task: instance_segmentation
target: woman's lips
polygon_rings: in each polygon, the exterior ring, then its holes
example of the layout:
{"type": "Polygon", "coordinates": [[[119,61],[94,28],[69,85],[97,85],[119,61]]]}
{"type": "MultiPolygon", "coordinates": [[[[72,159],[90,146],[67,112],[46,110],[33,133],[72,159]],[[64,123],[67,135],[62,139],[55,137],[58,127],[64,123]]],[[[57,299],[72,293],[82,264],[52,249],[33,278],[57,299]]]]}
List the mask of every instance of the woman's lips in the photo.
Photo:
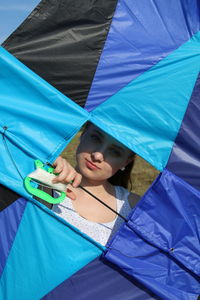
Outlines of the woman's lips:
{"type": "Polygon", "coordinates": [[[86,159],[86,166],[90,169],[94,170],[101,169],[99,168],[94,164],[90,161],[86,159]]]}

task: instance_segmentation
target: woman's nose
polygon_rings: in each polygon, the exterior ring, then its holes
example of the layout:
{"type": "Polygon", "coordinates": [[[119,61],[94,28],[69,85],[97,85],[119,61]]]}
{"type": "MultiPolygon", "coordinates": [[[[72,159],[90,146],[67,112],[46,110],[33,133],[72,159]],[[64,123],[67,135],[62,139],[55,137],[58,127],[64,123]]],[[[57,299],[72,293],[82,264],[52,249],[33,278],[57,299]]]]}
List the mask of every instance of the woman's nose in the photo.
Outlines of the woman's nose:
{"type": "Polygon", "coordinates": [[[104,157],[102,152],[93,152],[92,154],[92,158],[96,161],[100,161],[100,162],[104,160],[104,157]]]}

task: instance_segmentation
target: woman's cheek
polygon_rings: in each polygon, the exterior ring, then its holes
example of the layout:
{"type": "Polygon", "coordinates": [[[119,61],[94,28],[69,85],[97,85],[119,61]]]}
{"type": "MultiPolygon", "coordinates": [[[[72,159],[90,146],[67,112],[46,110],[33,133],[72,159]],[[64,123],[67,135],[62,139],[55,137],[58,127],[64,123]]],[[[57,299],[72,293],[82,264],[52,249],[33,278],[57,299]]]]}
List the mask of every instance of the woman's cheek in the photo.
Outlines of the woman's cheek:
{"type": "Polygon", "coordinates": [[[115,172],[121,168],[125,163],[124,159],[118,158],[113,158],[109,160],[108,163],[111,167],[113,171],[114,172],[115,172]]]}
{"type": "Polygon", "coordinates": [[[115,174],[119,169],[118,165],[116,164],[111,164],[113,165],[108,165],[106,169],[105,167],[106,171],[105,169],[105,175],[106,173],[108,178],[109,178],[115,174]]]}

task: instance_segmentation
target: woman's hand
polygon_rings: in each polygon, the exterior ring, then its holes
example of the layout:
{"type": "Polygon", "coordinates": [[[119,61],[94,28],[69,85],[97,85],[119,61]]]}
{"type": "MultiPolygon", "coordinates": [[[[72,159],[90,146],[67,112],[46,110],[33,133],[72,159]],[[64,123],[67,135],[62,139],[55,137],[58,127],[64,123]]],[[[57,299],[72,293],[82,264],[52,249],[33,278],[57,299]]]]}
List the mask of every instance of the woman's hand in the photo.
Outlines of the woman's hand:
{"type": "Polygon", "coordinates": [[[60,182],[67,184],[65,183],[70,183],[67,187],[67,196],[68,196],[73,200],[77,199],[76,198],[75,189],[73,188],[77,188],[80,183],[81,183],[82,175],[77,172],[68,162],[68,161],[60,156],[56,159],[56,160],[53,165],[55,167],[54,172],[55,173],[59,173],[59,175],[51,182],[55,183],[60,182]]]}

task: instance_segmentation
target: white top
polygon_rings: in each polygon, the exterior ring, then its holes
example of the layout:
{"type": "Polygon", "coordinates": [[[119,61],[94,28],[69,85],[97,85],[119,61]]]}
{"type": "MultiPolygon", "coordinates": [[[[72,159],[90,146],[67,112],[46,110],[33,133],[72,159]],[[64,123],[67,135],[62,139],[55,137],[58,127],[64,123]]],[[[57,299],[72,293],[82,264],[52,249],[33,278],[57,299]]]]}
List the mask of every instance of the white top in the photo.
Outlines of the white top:
{"type": "MultiPolygon", "coordinates": [[[[74,209],[70,198],[66,197],[62,203],[53,205],[52,210],[58,215],[87,235],[94,239],[96,241],[105,246],[107,242],[119,228],[124,221],[123,219],[116,215],[116,217],[113,221],[106,223],[97,223],[86,219],[79,215],[74,209]]],[[[129,214],[131,210],[130,206],[128,201],[129,191],[124,188],[120,186],[115,186],[115,190],[117,203],[117,212],[126,218],[129,214]]]]}

